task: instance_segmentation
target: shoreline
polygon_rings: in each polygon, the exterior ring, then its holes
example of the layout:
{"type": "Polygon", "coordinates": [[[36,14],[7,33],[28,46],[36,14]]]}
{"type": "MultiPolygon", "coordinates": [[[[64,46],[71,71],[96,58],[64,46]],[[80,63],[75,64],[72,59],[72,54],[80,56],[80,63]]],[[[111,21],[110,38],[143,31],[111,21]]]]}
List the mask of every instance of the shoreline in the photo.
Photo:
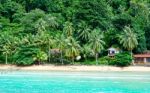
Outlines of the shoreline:
{"type": "Polygon", "coordinates": [[[37,66],[37,65],[32,66],[20,67],[13,65],[0,65],[0,72],[1,70],[16,71],[119,71],[117,72],[122,71],[124,71],[135,72],[133,71],[137,72],[141,72],[143,71],[150,72],[150,67],[138,66],[121,67],[109,66],[83,66],[85,65],[81,66],[63,66],[47,65],[41,65],[37,66]]]}

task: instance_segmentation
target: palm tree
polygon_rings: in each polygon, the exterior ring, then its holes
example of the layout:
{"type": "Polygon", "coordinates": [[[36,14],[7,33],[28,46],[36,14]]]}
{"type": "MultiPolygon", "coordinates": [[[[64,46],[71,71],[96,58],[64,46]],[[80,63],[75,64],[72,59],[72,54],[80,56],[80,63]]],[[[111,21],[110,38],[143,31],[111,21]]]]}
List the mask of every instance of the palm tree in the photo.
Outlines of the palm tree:
{"type": "Polygon", "coordinates": [[[36,43],[35,41],[36,45],[37,46],[38,46],[43,50],[47,50],[48,48],[48,60],[50,63],[51,57],[51,53],[50,52],[51,48],[55,46],[55,42],[56,42],[53,38],[53,37],[49,35],[51,34],[49,34],[45,31],[44,31],[40,34],[35,35],[38,36],[36,38],[36,43]]]}
{"type": "Polygon", "coordinates": [[[134,33],[133,32],[130,27],[127,27],[127,25],[124,29],[124,31],[119,37],[120,44],[122,44],[124,48],[125,48],[129,51],[131,52],[131,59],[132,57],[132,51],[136,46],[137,48],[138,43],[136,34],[134,33]]]}
{"type": "Polygon", "coordinates": [[[53,47],[54,43],[55,42],[47,31],[46,27],[47,29],[47,27],[54,28],[58,26],[58,24],[56,20],[56,17],[54,17],[51,15],[46,15],[46,16],[42,18],[37,21],[36,27],[38,31],[37,36],[36,34],[37,38],[37,42],[38,41],[40,45],[44,45],[44,47],[47,46],[49,51],[48,52],[49,63],[50,61],[51,54],[50,51],[51,47],[53,47]]]}
{"type": "Polygon", "coordinates": [[[44,51],[39,50],[34,58],[35,59],[33,60],[38,62],[38,65],[40,65],[40,63],[46,60],[47,60],[48,56],[47,55],[44,51]]]}
{"type": "Polygon", "coordinates": [[[78,27],[77,34],[78,32],[78,37],[80,40],[84,40],[82,42],[84,41],[86,44],[88,40],[89,40],[90,36],[90,34],[92,30],[90,29],[91,27],[87,25],[84,21],[82,21],[78,24],[77,29],[78,27]]]}
{"type": "Polygon", "coordinates": [[[68,36],[66,37],[72,36],[74,31],[73,24],[72,23],[67,21],[68,22],[65,22],[63,31],[64,35],[68,36]]]}
{"type": "Polygon", "coordinates": [[[1,49],[0,49],[5,56],[5,64],[8,64],[8,55],[13,54],[11,53],[15,52],[16,48],[16,46],[18,43],[18,38],[12,36],[7,33],[2,33],[4,34],[0,35],[0,38],[3,44],[1,45],[3,46],[0,46],[1,49]]]}
{"type": "Polygon", "coordinates": [[[56,22],[56,17],[54,17],[50,15],[46,15],[45,17],[39,19],[36,23],[35,28],[39,31],[37,32],[46,31],[47,26],[48,27],[52,28],[56,28],[58,25],[57,20],[56,22]]]}
{"type": "Polygon", "coordinates": [[[48,27],[55,28],[58,26],[58,21],[57,23],[56,17],[53,16],[49,14],[47,15],[43,18],[46,22],[48,27]]]}
{"type": "Polygon", "coordinates": [[[89,42],[91,48],[93,53],[94,53],[96,62],[96,65],[98,65],[98,56],[99,52],[103,50],[104,48],[105,42],[103,41],[104,35],[99,33],[99,31],[100,30],[96,29],[91,33],[91,36],[89,42]]]}
{"type": "Polygon", "coordinates": [[[74,61],[75,57],[79,55],[80,53],[80,46],[78,41],[77,41],[72,37],[68,37],[66,42],[67,42],[65,53],[66,56],[72,59],[72,62],[74,65],[74,61]]]}
{"type": "Polygon", "coordinates": [[[8,55],[11,54],[11,50],[9,46],[10,45],[4,45],[2,50],[4,55],[5,55],[5,64],[8,64],[8,55]]]}
{"type": "Polygon", "coordinates": [[[90,46],[86,44],[85,44],[82,49],[83,56],[87,62],[87,57],[91,52],[90,46]]]}
{"type": "Polygon", "coordinates": [[[78,30],[79,35],[79,39],[80,38],[85,41],[88,41],[90,37],[90,35],[91,29],[87,27],[86,27],[82,30],[78,30]]]}
{"type": "Polygon", "coordinates": [[[36,22],[35,28],[36,28],[38,33],[43,32],[41,31],[46,31],[47,22],[41,18],[36,22]]]}
{"type": "Polygon", "coordinates": [[[54,40],[50,37],[49,36],[48,43],[48,58],[50,59],[48,59],[50,63],[51,59],[51,51],[50,51],[53,46],[54,46],[55,40],[54,40]]]}
{"type": "Polygon", "coordinates": [[[63,53],[65,49],[66,45],[66,39],[63,34],[58,38],[57,39],[58,47],[60,50],[61,54],[61,58],[62,66],[64,64],[63,61],[63,53]]]}

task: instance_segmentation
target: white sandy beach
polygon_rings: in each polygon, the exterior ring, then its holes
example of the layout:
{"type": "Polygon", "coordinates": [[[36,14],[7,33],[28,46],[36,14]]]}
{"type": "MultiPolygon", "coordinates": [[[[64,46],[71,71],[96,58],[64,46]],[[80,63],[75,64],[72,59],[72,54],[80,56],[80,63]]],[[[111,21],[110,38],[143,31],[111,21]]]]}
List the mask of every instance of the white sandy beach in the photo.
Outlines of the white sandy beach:
{"type": "Polygon", "coordinates": [[[16,70],[21,70],[36,71],[150,71],[150,67],[138,66],[133,66],[121,68],[121,67],[105,66],[61,66],[47,65],[31,66],[24,67],[20,67],[12,65],[0,65],[0,70],[13,70],[11,71],[16,70]]]}

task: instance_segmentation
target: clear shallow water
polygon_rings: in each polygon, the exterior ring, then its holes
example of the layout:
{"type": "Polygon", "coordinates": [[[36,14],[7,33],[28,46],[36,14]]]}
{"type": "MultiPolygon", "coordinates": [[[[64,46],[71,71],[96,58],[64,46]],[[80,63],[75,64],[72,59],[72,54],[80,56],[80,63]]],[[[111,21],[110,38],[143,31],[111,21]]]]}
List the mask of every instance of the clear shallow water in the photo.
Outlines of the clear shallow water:
{"type": "Polygon", "coordinates": [[[43,72],[25,71],[14,71],[10,72],[6,71],[1,71],[0,74],[0,93],[150,93],[150,72],[52,72],[48,71],[43,72]]]}

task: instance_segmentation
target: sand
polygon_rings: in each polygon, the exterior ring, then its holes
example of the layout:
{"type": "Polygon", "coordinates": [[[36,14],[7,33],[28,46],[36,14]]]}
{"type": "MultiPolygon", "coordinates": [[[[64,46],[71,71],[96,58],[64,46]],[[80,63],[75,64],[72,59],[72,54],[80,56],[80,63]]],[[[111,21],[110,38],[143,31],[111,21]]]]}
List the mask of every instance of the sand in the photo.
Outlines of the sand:
{"type": "Polygon", "coordinates": [[[16,70],[21,70],[25,71],[23,70],[27,71],[25,70],[30,71],[150,71],[150,67],[138,66],[132,66],[126,67],[120,68],[122,67],[107,66],[62,66],[46,65],[41,65],[37,66],[33,65],[35,66],[20,67],[13,65],[0,65],[0,70],[13,70],[11,71],[16,70]]]}

